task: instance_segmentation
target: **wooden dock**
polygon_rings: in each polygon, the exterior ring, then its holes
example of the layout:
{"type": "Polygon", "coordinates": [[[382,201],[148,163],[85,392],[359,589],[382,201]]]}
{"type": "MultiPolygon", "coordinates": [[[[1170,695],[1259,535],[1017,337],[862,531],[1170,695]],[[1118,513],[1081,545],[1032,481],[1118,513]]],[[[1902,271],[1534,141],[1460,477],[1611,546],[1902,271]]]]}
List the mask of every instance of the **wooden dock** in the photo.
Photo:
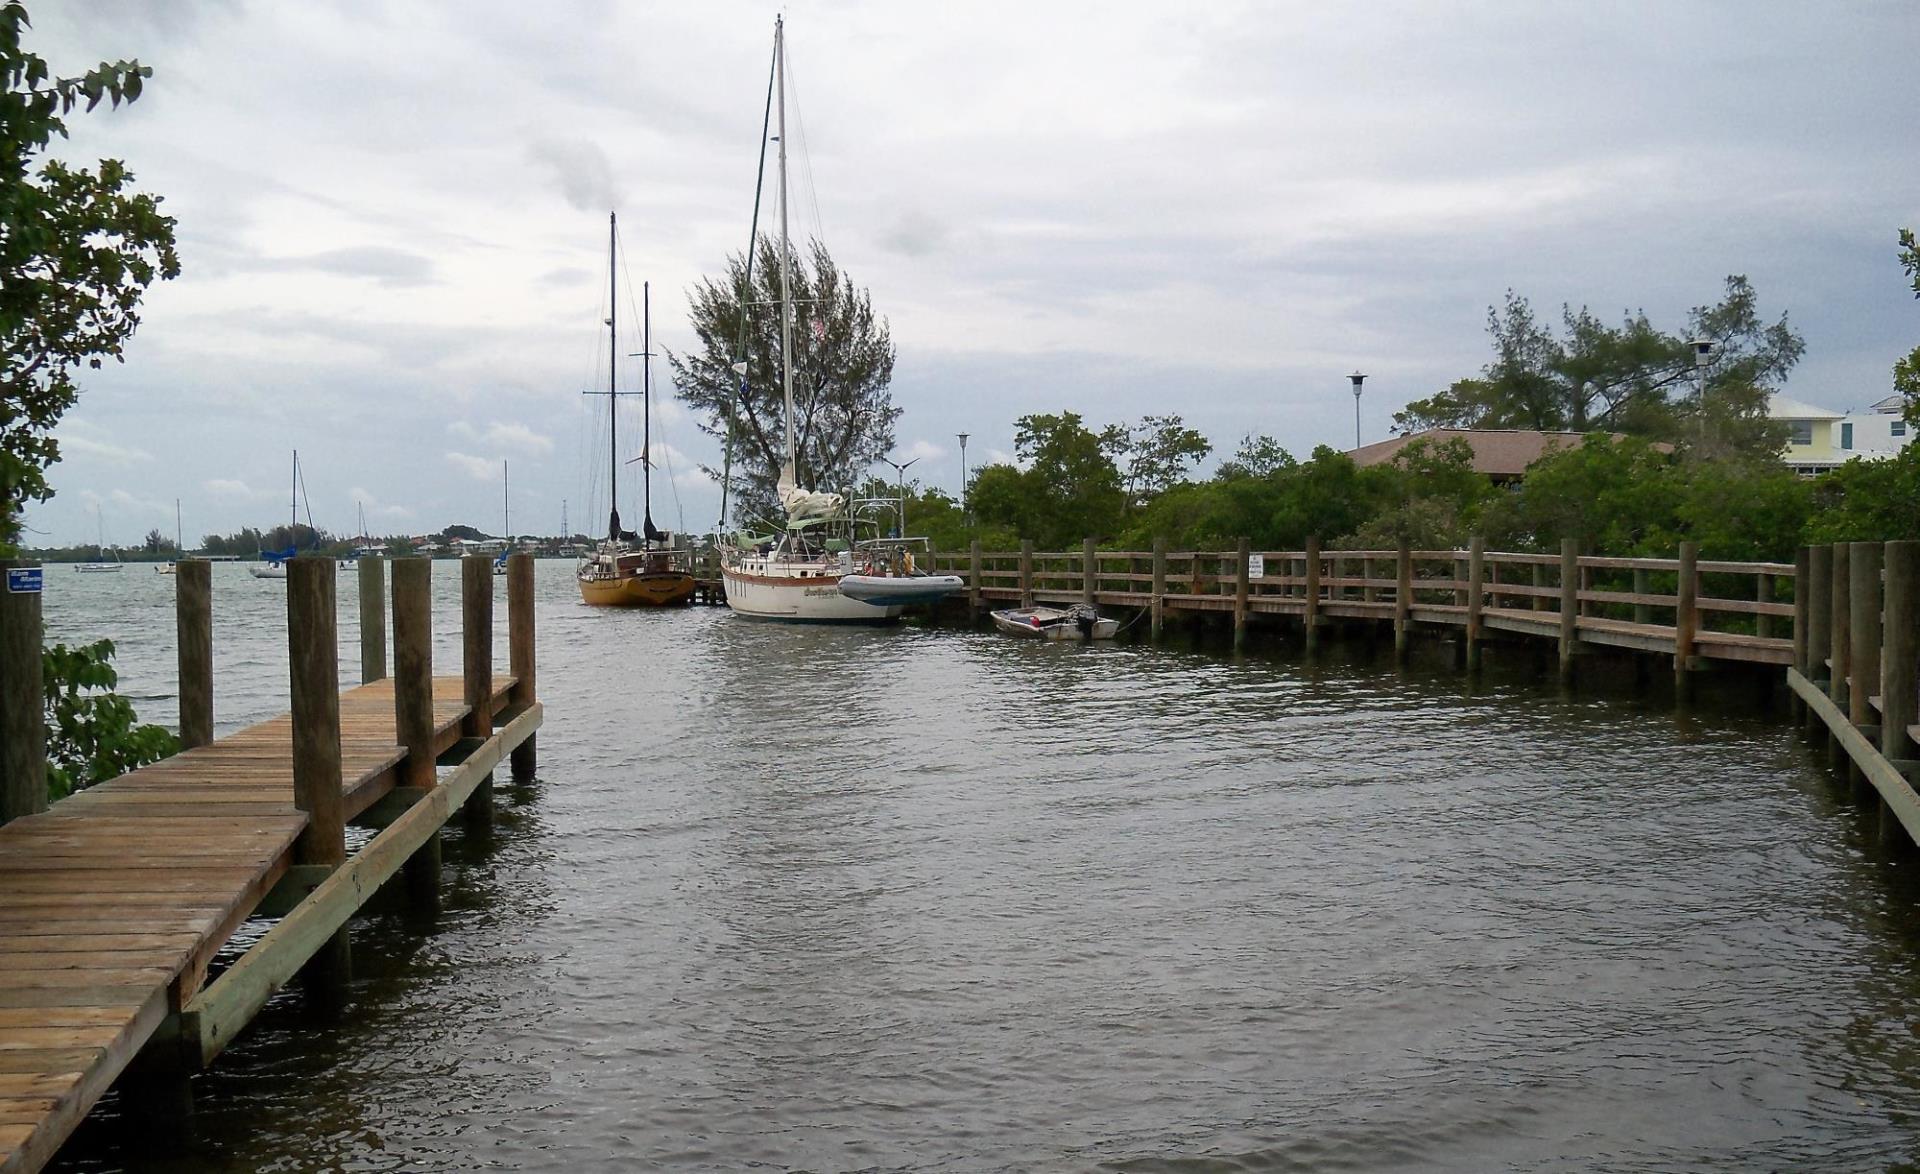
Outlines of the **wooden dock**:
{"type": "MultiPolygon", "coordinates": [[[[275,991],[293,979],[336,989],[350,968],[349,920],[382,885],[401,873],[410,894],[429,903],[437,898],[440,827],[458,810],[480,823],[490,818],[492,769],[511,757],[517,776],[530,776],[542,709],[534,694],[531,560],[519,555],[509,563],[510,673],[495,677],[491,644],[493,584],[489,560],[475,556],[463,564],[463,676],[432,677],[428,562],[408,559],[393,565],[395,675],[385,674],[384,570],[378,559],[361,562],[364,686],[338,690],[332,560],[294,560],[288,583],[293,712],[213,741],[208,565],[183,561],[178,569],[183,753],[76,794],[0,828],[0,1172],[42,1167],[111,1084],[121,1079],[134,1113],[178,1114],[191,1108],[186,1075],[212,1062],[275,991]],[[244,922],[260,916],[279,920],[210,982],[210,965],[244,922]],[[347,853],[344,828],[350,821],[379,829],[357,852],[347,853]]],[[[16,637],[25,609],[12,598],[0,636],[16,637]]],[[[26,789],[9,773],[5,793],[17,799],[26,789]]]]}
{"type": "Polygon", "coordinates": [[[1085,603],[1147,611],[1156,635],[1171,616],[1214,617],[1230,622],[1238,644],[1256,622],[1296,624],[1312,648],[1330,625],[1345,621],[1391,625],[1399,649],[1420,629],[1458,636],[1470,665],[1477,665],[1483,643],[1496,638],[1527,638],[1555,643],[1566,676],[1582,652],[1604,645],[1673,657],[1677,678],[1712,662],[1792,664],[1795,564],[1704,561],[1690,542],[1672,559],[1582,556],[1568,543],[1559,554],[1489,552],[1476,540],[1467,550],[1325,550],[1315,541],[1302,550],[1254,551],[1245,543],[1231,552],[1102,551],[1089,540],[1080,551],[984,552],[977,544],[968,554],[940,556],[938,569],[965,579],[969,608],[1085,603]]]}

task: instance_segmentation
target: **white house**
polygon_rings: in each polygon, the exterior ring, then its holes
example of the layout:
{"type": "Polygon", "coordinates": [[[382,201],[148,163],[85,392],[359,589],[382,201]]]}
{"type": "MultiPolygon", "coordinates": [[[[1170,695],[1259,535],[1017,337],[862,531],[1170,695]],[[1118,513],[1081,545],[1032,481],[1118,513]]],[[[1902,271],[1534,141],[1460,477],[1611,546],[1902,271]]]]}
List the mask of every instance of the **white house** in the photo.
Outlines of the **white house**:
{"type": "Polygon", "coordinates": [[[1768,415],[1787,424],[1790,434],[1783,455],[1784,462],[1802,476],[1812,476],[1830,470],[1850,459],[1880,460],[1891,457],[1909,442],[1912,430],[1902,418],[1903,402],[1899,395],[1883,399],[1861,413],[1840,413],[1777,394],[1769,396],[1768,415]]]}

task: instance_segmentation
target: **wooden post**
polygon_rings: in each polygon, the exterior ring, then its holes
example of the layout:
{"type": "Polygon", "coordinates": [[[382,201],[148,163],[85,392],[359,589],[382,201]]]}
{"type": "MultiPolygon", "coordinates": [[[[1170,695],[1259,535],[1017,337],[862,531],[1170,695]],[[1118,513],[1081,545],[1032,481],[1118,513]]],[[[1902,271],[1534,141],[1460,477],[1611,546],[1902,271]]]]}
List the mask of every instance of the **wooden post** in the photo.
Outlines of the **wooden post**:
{"type": "MultiPolygon", "coordinates": [[[[1542,563],[1535,563],[1532,567],[1531,583],[1535,588],[1544,589],[1546,585],[1546,565],[1542,563]]],[[[1535,611],[1548,611],[1548,599],[1544,594],[1536,593],[1531,599],[1531,609],[1535,611]]]]}
{"type": "Polygon", "coordinates": [[[1083,557],[1082,561],[1083,581],[1082,589],[1083,603],[1091,606],[1096,603],[1098,580],[1098,558],[1095,538],[1089,537],[1083,541],[1083,557]]]}
{"type": "MultiPolygon", "coordinates": [[[[400,785],[424,790],[436,786],[434,741],[431,586],[432,559],[411,556],[394,562],[392,575],[393,655],[396,740],[406,753],[400,765],[400,785]]],[[[404,865],[405,889],[416,907],[432,909],[438,906],[442,840],[437,830],[404,865]]]]}
{"type": "MultiPolygon", "coordinates": [[[[1761,573],[1756,576],[1756,602],[1766,604],[1773,602],[1775,593],[1774,588],[1774,575],[1761,573]]],[[[1755,635],[1766,639],[1772,635],[1773,617],[1763,613],[1757,613],[1755,617],[1755,635]]]]}
{"type": "Polygon", "coordinates": [[[191,749],[210,744],[213,736],[213,681],[211,615],[211,563],[203,559],[182,559],[175,564],[177,655],[179,686],[179,724],[182,749],[191,749]]]}
{"type": "Polygon", "coordinates": [[[969,554],[970,566],[968,593],[969,623],[976,621],[981,605],[981,593],[983,569],[983,552],[982,541],[977,537],[971,540],[969,554]]]}
{"type": "Polygon", "coordinates": [[[1691,693],[1690,672],[1697,634],[1698,542],[1684,541],[1679,544],[1674,631],[1675,648],[1673,666],[1676,696],[1685,699],[1691,693]]]}
{"type": "MultiPolygon", "coordinates": [[[[463,697],[467,711],[462,723],[462,736],[470,738],[489,738],[492,733],[492,640],[494,588],[492,582],[491,560],[485,555],[469,555],[462,558],[463,674],[464,680],[463,697]]],[[[492,823],[492,786],[490,777],[475,789],[463,810],[469,825],[484,827],[492,823]]]]}
{"type": "Polygon", "coordinates": [[[1154,537],[1152,558],[1151,603],[1151,638],[1156,641],[1162,638],[1164,628],[1164,598],[1166,587],[1166,569],[1168,541],[1164,535],[1154,537]]]}
{"type": "Polygon", "coordinates": [[[1808,584],[1811,574],[1811,549],[1802,545],[1796,552],[1795,561],[1794,615],[1793,624],[1793,666],[1801,675],[1811,679],[1812,674],[1808,661],[1808,584]]]}
{"type": "MultiPolygon", "coordinates": [[[[509,557],[507,567],[507,596],[509,635],[509,670],[515,681],[511,703],[517,707],[529,706],[537,697],[536,666],[536,642],[534,560],[532,554],[520,553],[509,557]]],[[[534,781],[537,763],[537,735],[531,735],[510,752],[510,776],[515,782],[524,783],[534,781]]]]}
{"type": "Polygon", "coordinates": [[[1395,653],[1397,661],[1405,663],[1409,655],[1413,581],[1411,551],[1409,540],[1402,538],[1396,556],[1396,581],[1394,623],[1395,653]]]}
{"type": "Polygon", "coordinates": [[[1477,672],[1481,664],[1481,626],[1484,591],[1485,560],[1484,537],[1476,535],[1470,538],[1469,548],[1468,595],[1465,633],[1466,653],[1466,666],[1469,672],[1477,672]]]}
{"type": "Polygon", "coordinates": [[[1321,545],[1319,537],[1309,537],[1306,541],[1304,576],[1304,619],[1306,648],[1309,653],[1318,650],[1320,638],[1319,625],[1321,566],[1321,545]]]}
{"type": "MultiPolygon", "coordinates": [[[[1881,610],[1882,604],[1881,579],[1884,545],[1876,542],[1848,543],[1849,603],[1849,686],[1848,719],[1856,728],[1870,726],[1878,721],[1871,700],[1881,683],[1881,610]]],[[[1866,786],[1866,775],[1858,760],[1846,754],[1848,779],[1858,788],[1866,786]]],[[[1879,802],[1882,832],[1896,818],[1879,802]]]]}
{"type": "Polygon", "coordinates": [[[365,683],[384,679],[387,675],[384,560],[368,555],[359,559],[357,564],[361,665],[361,682],[365,683]]]}
{"type": "Polygon", "coordinates": [[[9,574],[0,589],[0,824],[47,809],[48,802],[43,681],[43,626],[38,574],[39,564],[22,560],[0,560],[0,569],[24,572],[17,577],[9,574]]]}
{"type": "MultiPolygon", "coordinates": [[[[1840,713],[1851,713],[1851,589],[1850,544],[1836,542],[1832,547],[1829,643],[1829,694],[1840,713]]],[[[1836,768],[1843,766],[1848,759],[1841,741],[1829,732],[1827,744],[1829,766],[1836,768]]]]}
{"type": "Polygon", "coordinates": [[[1035,599],[1033,583],[1033,566],[1034,544],[1031,539],[1023,539],[1021,545],[1019,568],[1020,595],[1020,607],[1031,608],[1035,606],[1035,599]]]}
{"type": "MultiPolygon", "coordinates": [[[[1651,573],[1646,567],[1636,567],[1632,572],[1633,592],[1639,596],[1651,595],[1651,573]]],[[[1635,624],[1652,624],[1652,606],[1644,601],[1637,601],[1633,604],[1632,617],[1635,624]]]]}
{"type": "Polygon", "coordinates": [[[1920,541],[1902,540],[1887,543],[1884,553],[1885,583],[1885,618],[1881,664],[1881,753],[1889,760],[1910,760],[1920,756],[1908,728],[1920,720],[1920,616],[1920,541]]]}
{"type": "MultiPolygon", "coordinates": [[[[1829,674],[1826,662],[1830,649],[1831,607],[1831,568],[1832,548],[1828,544],[1809,547],[1808,575],[1798,583],[1797,591],[1806,594],[1806,668],[1803,675],[1816,684],[1827,680],[1829,674]]],[[[1807,729],[1816,732],[1824,727],[1822,720],[1810,706],[1804,715],[1807,729]]]]}
{"type": "Polygon", "coordinates": [[[1575,653],[1578,636],[1578,608],[1579,558],[1577,541],[1571,537],[1562,540],[1559,592],[1559,678],[1564,683],[1571,683],[1574,676],[1575,653]]]}
{"type": "Polygon", "coordinates": [[[1241,537],[1238,543],[1235,576],[1235,586],[1233,620],[1233,639],[1236,650],[1245,647],[1250,587],[1250,566],[1251,548],[1250,537],[1241,537]]]}
{"type": "MultiPolygon", "coordinates": [[[[336,867],[345,861],[344,819],[336,603],[336,565],[332,558],[303,556],[287,562],[287,583],[294,805],[306,815],[308,823],[293,846],[295,864],[336,867]]],[[[344,926],[311,958],[304,971],[309,989],[325,1001],[337,995],[351,976],[350,942],[344,926]]]]}
{"type": "MultiPolygon", "coordinates": [[[[1468,576],[1468,559],[1456,557],[1454,561],[1453,577],[1456,584],[1464,583],[1468,576]]],[[[1464,586],[1457,586],[1454,591],[1454,604],[1461,607],[1465,607],[1467,602],[1467,591],[1464,586]]]]}

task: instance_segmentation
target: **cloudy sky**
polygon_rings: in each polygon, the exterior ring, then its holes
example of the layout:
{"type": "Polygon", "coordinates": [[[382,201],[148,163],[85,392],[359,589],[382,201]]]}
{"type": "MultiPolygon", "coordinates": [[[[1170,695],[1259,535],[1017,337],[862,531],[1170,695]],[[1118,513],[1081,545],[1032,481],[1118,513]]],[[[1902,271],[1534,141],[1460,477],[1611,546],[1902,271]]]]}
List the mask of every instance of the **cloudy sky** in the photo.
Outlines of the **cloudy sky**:
{"type": "MultiPolygon", "coordinates": [[[[892,325],[900,443],[925,481],[957,490],[961,430],[973,465],[1007,454],[1019,414],[1073,408],[1097,424],[1177,411],[1227,453],[1247,432],[1269,432],[1297,453],[1354,439],[1347,371],[1365,370],[1364,438],[1385,436],[1394,409],[1480,367],[1486,307],[1511,286],[1551,315],[1566,301],[1612,315],[1636,307],[1672,328],[1735,272],[1753,279],[1769,317],[1786,310],[1809,344],[1790,393],[1841,410],[1888,394],[1892,362],[1920,341],[1920,312],[1895,261],[1895,230],[1920,223],[1920,147],[1910,82],[1920,28],[1911,3],[1488,4],[795,3],[787,11],[801,172],[795,226],[818,232],[892,325]]],[[[80,406],[63,422],[55,501],[29,511],[30,542],[92,541],[98,502],[111,543],[170,528],[178,497],[189,539],[285,517],[290,449],[300,449],[314,521],[350,533],[361,505],[374,532],[500,525],[500,462],[510,461],[514,529],[545,532],[604,516],[603,449],[584,389],[605,382],[606,212],[620,212],[626,280],[650,282],[657,346],[686,346],[686,289],[745,244],[774,7],[741,3],[269,3],[232,0],[38,0],[30,44],[66,75],[106,58],[137,57],[156,73],[134,107],[75,119],[69,158],[122,157],[179,221],[183,277],[153,291],[126,365],[87,376],[80,406]]],[[[692,466],[714,455],[661,380],[656,520],[706,529],[718,496],[692,466]]]]}

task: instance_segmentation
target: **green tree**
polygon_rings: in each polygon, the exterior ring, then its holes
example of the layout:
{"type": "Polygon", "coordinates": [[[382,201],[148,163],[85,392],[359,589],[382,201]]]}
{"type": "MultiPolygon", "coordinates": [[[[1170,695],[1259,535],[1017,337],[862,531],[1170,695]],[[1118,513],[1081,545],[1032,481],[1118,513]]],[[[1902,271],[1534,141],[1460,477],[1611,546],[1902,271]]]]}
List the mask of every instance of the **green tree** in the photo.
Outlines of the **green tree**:
{"type": "MultiPolygon", "coordinates": [[[[834,490],[853,485],[858,475],[892,450],[899,408],[893,404],[889,387],[896,355],[885,319],[875,315],[870,298],[816,240],[808,257],[790,252],[792,294],[798,315],[792,330],[797,480],[804,487],[834,490]]],[[[695,352],[668,355],[678,397],[694,412],[702,431],[725,442],[731,421],[736,519],[781,518],[775,487],[785,460],[786,441],[783,384],[780,364],[779,251],[774,240],[760,239],[750,289],[745,255],[730,256],[725,277],[703,279],[692,292],[691,324],[700,344],[695,352]],[[737,361],[747,365],[744,377],[732,369],[737,361]]],[[[702,466],[718,481],[722,471],[702,466]]]]}
{"type": "MultiPolygon", "coordinates": [[[[1897,362],[1894,369],[1894,386],[1905,400],[1904,417],[1910,427],[1920,428],[1920,345],[1897,362]]],[[[1910,278],[1915,297],[1920,299],[1920,243],[1911,229],[1902,229],[1899,234],[1900,258],[1903,269],[1910,278]]]]}
{"type": "Polygon", "coordinates": [[[1125,465],[1125,489],[1129,504],[1137,508],[1182,481],[1188,472],[1209,454],[1212,446],[1201,433],[1184,425],[1183,418],[1177,415],[1160,416],[1148,415],[1129,430],[1109,430],[1117,434],[1113,446],[1120,449],[1125,465]]]}
{"type": "Polygon", "coordinates": [[[115,648],[110,640],[77,647],[55,644],[43,654],[43,679],[47,732],[49,798],[54,799],[177,753],[178,740],[161,726],[138,724],[132,704],[114,692],[118,677],[111,663],[115,648]]]}
{"type": "Polygon", "coordinates": [[[1364,497],[1378,511],[1338,541],[1350,549],[1394,549],[1402,540],[1415,549],[1448,549],[1464,545],[1476,529],[1485,506],[1498,492],[1486,476],[1473,468],[1473,448],[1461,437],[1439,442],[1421,436],[1403,447],[1390,462],[1361,470],[1361,481],[1368,484],[1364,497]]]}
{"type": "Polygon", "coordinates": [[[45,61],[21,44],[29,13],[17,0],[0,5],[0,72],[6,87],[0,98],[0,532],[0,552],[13,549],[25,504],[52,496],[44,471],[60,457],[51,431],[79,394],[74,371],[124,359],[124,346],[138,326],[141,296],[153,281],[178,275],[173,220],[159,212],[159,198],[131,190],[132,173],[118,160],[101,160],[95,172],[42,158],[54,136],[67,137],[66,116],[82,101],[87,112],[105,100],[115,107],[138,98],[151,71],[134,60],[103,64],[77,78],[53,78],[45,61]]]}
{"type": "Polygon", "coordinates": [[[1086,537],[1104,538],[1117,533],[1127,503],[1121,475],[1114,459],[1115,430],[1093,433],[1076,412],[1026,415],[1016,422],[1015,454],[1027,465],[1024,470],[1005,464],[988,465],[977,472],[968,497],[974,514],[985,525],[1009,529],[1049,549],[1076,544],[1086,537]]]}

